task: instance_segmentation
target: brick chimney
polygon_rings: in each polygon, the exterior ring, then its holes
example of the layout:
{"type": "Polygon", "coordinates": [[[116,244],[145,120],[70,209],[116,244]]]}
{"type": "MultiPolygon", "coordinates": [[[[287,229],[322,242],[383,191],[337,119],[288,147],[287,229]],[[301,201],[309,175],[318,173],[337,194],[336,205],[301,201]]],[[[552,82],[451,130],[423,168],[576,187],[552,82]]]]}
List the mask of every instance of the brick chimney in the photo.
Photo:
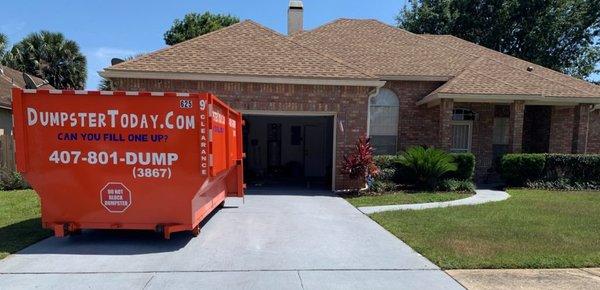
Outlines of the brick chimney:
{"type": "Polygon", "coordinates": [[[299,32],[303,31],[303,4],[301,0],[292,0],[289,2],[288,17],[288,35],[292,35],[299,32]]]}

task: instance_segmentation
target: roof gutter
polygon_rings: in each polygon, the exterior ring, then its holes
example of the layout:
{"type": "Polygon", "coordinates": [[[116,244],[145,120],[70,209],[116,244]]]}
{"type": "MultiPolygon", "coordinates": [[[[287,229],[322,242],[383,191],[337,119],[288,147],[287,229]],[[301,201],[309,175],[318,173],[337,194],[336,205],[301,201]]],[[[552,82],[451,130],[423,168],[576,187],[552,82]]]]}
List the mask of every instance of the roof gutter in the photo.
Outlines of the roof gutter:
{"type": "Polygon", "coordinates": [[[146,79],[179,80],[204,81],[236,82],[251,83],[291,84],[304,85],[320,85],[343,86],[356,86],[379,87],[385,85],[385,81],[370,79],[354,79],[332,78],[313,78],[291,77],[281,77],[259,76],[237,75],[213,74],[189,73],[160,72],[126,71],[105,69],[104,71],[98,71],[99,75],[105,78],[146,79]]]}
{"type": "Polygon", "coordinates": [[[437,93],[429,95],[417,102],[417,105],[422,105],[426,104],[429,106],[434,106],[442,99],[453,99],[457,102],[493,103],[511,103],[518,100],[524,101],[529,105],[575,105],[583,103],[590,104],[600,104],[600,97],[545,97],[541,95],[517,95],[515,94],[511,95],[489,94],[451,94],[437,93]]]}

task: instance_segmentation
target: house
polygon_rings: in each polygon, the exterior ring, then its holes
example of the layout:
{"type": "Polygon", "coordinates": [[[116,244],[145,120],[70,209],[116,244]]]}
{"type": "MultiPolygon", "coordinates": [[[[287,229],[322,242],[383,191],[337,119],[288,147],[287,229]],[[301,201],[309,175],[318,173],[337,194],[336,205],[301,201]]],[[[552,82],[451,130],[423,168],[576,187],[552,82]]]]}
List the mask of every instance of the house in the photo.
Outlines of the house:
{"type": "MultiPolygon", "coordinates": [[[[0,65],[0,135],[11,135],[13,126],[12,119],[12,101],[11,90],[13,87],[26,88],[26,81],[22,72],[13,69],[5,66],[0,65]]],[[[49,85],[48,86],[44,80],[30,75],[31,80],[40,88],[45,89],[53,89],[53,87],[49,85]]]]}
{"type": "Polygon", "coordinates": [[[252,184],[323,186],[341,189],[354,186],[353,182],[339,174],[339,161],[350,152],[360,136],[369,134],[378,154],[389,154],[417,145],[434,146],[452,152],[472,152],[477,156],[476,177],[481,180],[493,174],[494,160],[506,152],[600,153],[600,117],[596,105],[600,103],[600,87],[546,68],[491,50],[449,35],[417,35],[374,20],[339,19],[309,31],[303,31],[302,24],[302,1],[290,1],[288,20],[288,36],[282,35],[249,20],[104,69],[100,75],[111,80],[117,90],[175,91],[179,92],[208,91],[215,94],[245,114],[246,175],[252,184]]]}

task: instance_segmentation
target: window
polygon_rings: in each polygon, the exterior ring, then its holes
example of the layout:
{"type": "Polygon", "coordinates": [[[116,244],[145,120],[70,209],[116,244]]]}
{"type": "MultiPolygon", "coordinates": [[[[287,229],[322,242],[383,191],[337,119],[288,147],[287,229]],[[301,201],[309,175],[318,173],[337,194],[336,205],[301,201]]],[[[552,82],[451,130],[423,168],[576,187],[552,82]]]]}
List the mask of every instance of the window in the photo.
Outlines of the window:
{"type": "Polygon", "coordinates": [[[399,113],[399,99],[395,93],[388,89],[380,89],[379,93],[370,99],[369,108],[370,119],[369,128],[371,143],[374,148],[375,154],[395,154],[397,150],[398,127],[399,113]]]}
{"type": "Polygon", "coordinates": [[[476,114],[470,110],[466,109],[458,108],[453,111],[452,132],[452,143],[451,152],[456,153],[465,153],[471,151],[472,135],[472,130],[473,122],[476,118],[476,114]]]}

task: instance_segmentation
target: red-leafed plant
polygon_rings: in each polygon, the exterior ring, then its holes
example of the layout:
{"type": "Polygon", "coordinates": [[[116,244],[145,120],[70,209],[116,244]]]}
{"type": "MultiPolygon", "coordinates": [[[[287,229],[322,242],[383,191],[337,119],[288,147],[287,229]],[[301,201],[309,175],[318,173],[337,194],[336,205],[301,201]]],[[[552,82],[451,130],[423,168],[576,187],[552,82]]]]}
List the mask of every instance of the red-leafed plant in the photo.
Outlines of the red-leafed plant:
{"type": "Polygon", "coordinates": [[[341,166],[341,173],[350,177],[350,179],[357,180],[362,180],[366,182],[372,177],[376,176],[378,174],[379,170],[375,164],[373,158],[373,148],[370,143],[370,138],[364,137],[360,137],[355,146],[354,150],[351,154],[344,156],[341,166]]]}

